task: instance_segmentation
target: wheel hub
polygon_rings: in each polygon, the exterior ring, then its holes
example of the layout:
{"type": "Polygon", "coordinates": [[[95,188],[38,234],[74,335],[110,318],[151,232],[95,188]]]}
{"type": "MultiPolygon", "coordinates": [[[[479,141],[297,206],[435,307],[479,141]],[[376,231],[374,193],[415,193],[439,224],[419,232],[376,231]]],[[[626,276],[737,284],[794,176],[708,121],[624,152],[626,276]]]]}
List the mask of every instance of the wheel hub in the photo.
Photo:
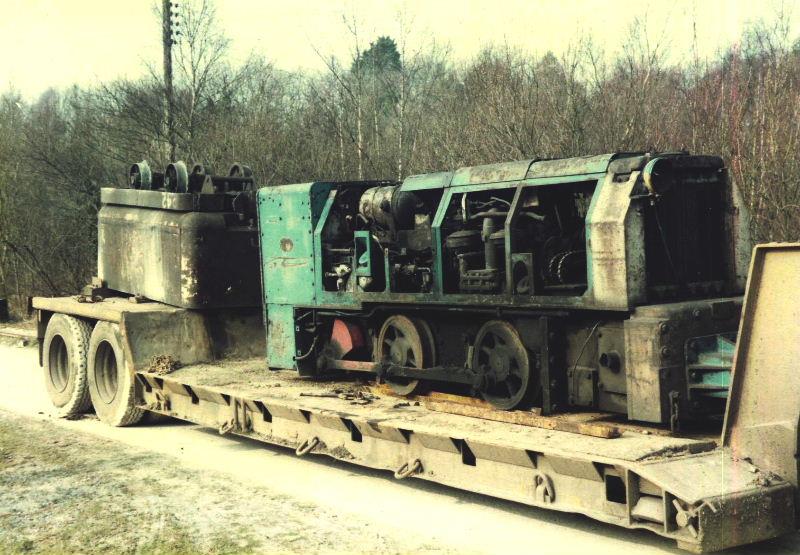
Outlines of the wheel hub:
{"type": "Polygon", "coordinates": [[[69,358],[67,346],[62,336],[56,334],[51,342],[49,356],[49,364],[51,381],[56,391],[61,392],[65,391],[69,382],[69,358]]]}
{"type": "Polygon", "coordinates": [[[498,347],[493,350],[489,357],[489,366],[491,371],[494,376],[496,381],[504,381],[508,377],[511,364],[511,360],[510,353],[503,347],[498,347]]]}

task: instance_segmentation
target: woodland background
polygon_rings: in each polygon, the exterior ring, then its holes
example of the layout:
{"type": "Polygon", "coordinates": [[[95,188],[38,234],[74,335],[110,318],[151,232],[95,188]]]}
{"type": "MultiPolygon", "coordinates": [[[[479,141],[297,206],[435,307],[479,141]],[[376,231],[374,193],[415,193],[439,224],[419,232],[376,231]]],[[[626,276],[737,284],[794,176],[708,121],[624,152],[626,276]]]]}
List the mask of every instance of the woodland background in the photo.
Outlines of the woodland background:
{"type": "MultiPolygon", "coordinates": [[[[790,35],[787,19],[779,13],[745,29],[739,41],[709,61],[687,52],[680,63],[669,62],[668,40],[654,40],[641,21],[620,36],[623,54],[611,60],[589,39],[578,40],[559,58],[550,53],[535,58],[503,46],[489,46],[471,60],[456,62],[447,48],[435,44],[409,45],[406,37],[362,37],[354,19],[342,18],[346,36],[352,46],[350,59],[334,59],[319,51],[328,71],[316,73],[295,73],[278,70],[266,58],[254,56],[238,66],[228,62],[228,40],[218,29],[211,0],[198,0],[183,11],[183,37],[175,47],[177,159],[211,165],[219,174],[237,160],[253,167],[259,186],[322,179],[400,179],[411,174],[514,159],[560,157],[629,150],[677,150],[722,155],[752,212],[757,240],[798,240],[800,233],[800,42],[790,35]]],[[[165,117],[165,90],[158,66],[152,66],[146,78],[99,83],[90,88],[47,91],[30,103],[11,88],[0,95],[0,297],[8,297],[18,314],[28,295],[74,294],[95,272],[96,221],[100,186],[124,185],[129,164],[144,159],[160,171],[166,165],[169,149],[165,117]]]]}

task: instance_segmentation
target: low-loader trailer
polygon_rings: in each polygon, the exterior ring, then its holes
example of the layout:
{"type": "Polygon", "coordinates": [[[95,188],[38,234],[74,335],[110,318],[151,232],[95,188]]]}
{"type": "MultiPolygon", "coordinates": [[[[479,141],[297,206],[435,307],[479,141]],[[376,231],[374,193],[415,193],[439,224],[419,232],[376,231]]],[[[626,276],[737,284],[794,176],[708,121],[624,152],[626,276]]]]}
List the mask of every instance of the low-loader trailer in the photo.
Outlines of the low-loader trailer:
{"type": "Polygon", "coordinates": [[[149,411],[293,449],[297,456],[326,455],[361,466],[392,471],[396,479],[421,479],[533,506],[583,514],[614,525],[652,530],[692,552],[710,552],[780,536],[797,529],[800,398],[798,303],[789,288],[800,271],[800,244],[757,245],[744,290],[750,247],[744,210],[719,158],[673,154],[624,153],[564,160],[529,160],[411,177],[402,182],[328,182],[256,188],[248,169],[236,164],[228,176],[210,176],[198,165],[190,173],[180,161],[155,175],[144,162],[132,166],[130,189],[102,189],[98,233],[98,277],[79,296],[34,299],[45,379],[53,403],[64,416],[92,409],[109,425],[132,425],[149,411]]]}

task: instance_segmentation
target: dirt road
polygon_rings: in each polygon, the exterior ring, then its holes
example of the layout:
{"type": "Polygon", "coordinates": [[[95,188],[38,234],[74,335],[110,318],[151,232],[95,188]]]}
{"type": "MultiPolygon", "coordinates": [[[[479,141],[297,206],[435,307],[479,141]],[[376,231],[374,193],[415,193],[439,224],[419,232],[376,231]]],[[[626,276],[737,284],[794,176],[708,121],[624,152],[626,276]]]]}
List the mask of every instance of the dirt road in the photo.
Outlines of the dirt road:
{"type": "MultiPolygon", "coordinates": [[[[131,428],[109,428],[93,418],[67,422],[51,415],[41,380],[35,349],[0,345],[0,552],[166,553],[185,552],[211,553],[260,552],[324,553],[333,552],[410,553],[616,553],[680,553],[671,542],[643,531],[629,532],[582,517],[529,508],[418,481],[396,483],[388,473],[374,472],[321,458],[297,459],[292,452],[176,422],[131,428]]],[[[794,554],[800,552],[800,536],[796,535],[734,552],[794,554]]]]}

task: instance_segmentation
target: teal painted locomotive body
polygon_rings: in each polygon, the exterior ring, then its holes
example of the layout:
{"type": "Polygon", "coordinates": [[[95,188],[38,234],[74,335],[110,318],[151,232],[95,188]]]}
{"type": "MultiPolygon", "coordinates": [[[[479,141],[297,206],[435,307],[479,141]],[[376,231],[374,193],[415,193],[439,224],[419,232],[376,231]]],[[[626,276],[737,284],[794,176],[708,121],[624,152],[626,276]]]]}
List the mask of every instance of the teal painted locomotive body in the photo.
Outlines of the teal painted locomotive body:
{"type": "Polygon", "coordinates": [[[725,389],[718,376],[723,367],[697,362],[717,359],[707,345],[723,345],[736,329],[751,247],[746,210],[719,157],[672,154],[622,153],[557,160],[524,160],[407,177],[403,182],[318,182],[261,188],[257,196],[268,362],[273,368],[294,368],[308,376],[332,370],[372,372],[407,394],[416,388],[426,370],[432,382],[465,393],[479,394],[502,409],[534,404],[545,414],[573,408],[605,410],[625,414],[632,420],[666,423],[720,411],[725,389]]]}

